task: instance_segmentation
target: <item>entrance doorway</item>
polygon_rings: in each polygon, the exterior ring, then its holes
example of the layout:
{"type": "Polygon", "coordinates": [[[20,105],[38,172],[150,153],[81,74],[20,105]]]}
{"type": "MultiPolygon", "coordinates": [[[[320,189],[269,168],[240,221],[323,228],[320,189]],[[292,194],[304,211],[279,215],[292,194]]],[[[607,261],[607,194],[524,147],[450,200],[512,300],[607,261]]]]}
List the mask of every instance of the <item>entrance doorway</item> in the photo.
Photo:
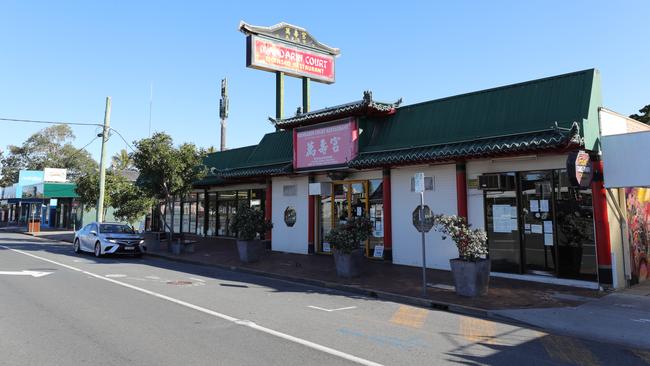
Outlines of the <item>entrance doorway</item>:
{"type": "Polygon", "coordinates": [[[373,231],[369,239],[365,242],[360,244],[360,248],[364,250],[365,256],[379,259],[383,258],[383,208],[382,179],[362,180],[336,181],[332,182],[330,192],[318,196],[317,203],[317,212],[316,248],[317,252],[327,254],[331,252],[330,244],[324,240],[326,236],[334,227],[346,224],[351,218],[360,217],[366,217],[370,219],[373,227],[373,231]]]}
{"type": "Polygon", "coordinates": [[[488,248],[492,269],[497,272],[526,273],[589,280],[593,281],[597,279],[596,250],[594,237],[593,214],[590,189],[582,189],[569,186],[566,170],[503,173],[513,178],[514,185],[506,190],[484,191],[486,226],[488,237],[488,248]]]}

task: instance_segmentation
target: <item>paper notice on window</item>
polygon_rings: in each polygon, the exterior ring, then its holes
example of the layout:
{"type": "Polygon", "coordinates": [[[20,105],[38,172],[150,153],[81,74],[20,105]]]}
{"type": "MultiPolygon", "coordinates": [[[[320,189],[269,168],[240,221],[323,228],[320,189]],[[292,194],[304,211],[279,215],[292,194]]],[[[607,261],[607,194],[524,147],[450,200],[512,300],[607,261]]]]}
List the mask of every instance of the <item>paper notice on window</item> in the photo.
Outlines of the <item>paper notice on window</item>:
{"type": "Polygon", "coordinates": [[[494,233],[508,233],[513,230],[511,220],[511,206],[507,205],[493,205],[492,209],[493,229],[494,233]]]}
{"type": "Polygon", "coordinates": [[[518,229],[518,222],[516,218],[511,218],[510,222],[511,224],[511,231],[517,231],[518,229]]]}
{"type": "Polygon", "coordinates": [[[510,206],[510,216],[513,218],[517,218],[517,207],[515,206],[510,206]]]}
{"type": "Polygon", "coordinates": [[[526,230],[530,231],[531,229],[531,224],[525,224],[525,230],[526,230]]]}
{"type": "Polygon", "coordinates": [[[328,242],[324,242],[322,243],[323,251],[323,252],[327,253],[331,252],[330,244],[328,242]]]}
{"type": "Polygon", "coordinates": [[[543,229],[542,225],[531,224],[531,232],[537,234],[541,234],[543,233],[543,229]]]}
{"type": "Polygon", "coordinates": [[[549,200],[540,200],[540,212],[549,212],[549,200]]]}
{"type": "Polygon", "coordinates": [[[530,203],[530,211],[533,212],[539,212],[539,201],[537,200],[531,200],[530,203]]]}
{"type": "Polygon", "coordinates": [[[544,233],[553,233],[553,222],[551,221],[544,221],[543,223],[544,233]]]}
{"type": "Polygon", "coordinates": [[[544,236],[544,245],[547,246],[552,246],[553,244],[553,234],[551,233],[545,233],[544,236]]]}

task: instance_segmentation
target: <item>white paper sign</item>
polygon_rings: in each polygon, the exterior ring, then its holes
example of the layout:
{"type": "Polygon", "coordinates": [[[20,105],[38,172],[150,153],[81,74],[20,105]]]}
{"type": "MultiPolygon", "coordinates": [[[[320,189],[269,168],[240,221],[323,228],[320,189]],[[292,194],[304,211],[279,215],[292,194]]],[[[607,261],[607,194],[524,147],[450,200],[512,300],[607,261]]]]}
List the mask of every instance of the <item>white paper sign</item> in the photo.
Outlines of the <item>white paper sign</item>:
{"type": "Polygon", "coordinates": [[[511,231],[517,231],[518,229],[518,222],[516,218],[511,218],[511,231]]]}
{"type": "Polygon", "coordinates": [[[549,212],[549,201],[547,200],[540,200],[540,211],[543,212],[549,212]]]}
{"type": "Polygon", "coordinates": [[[553,233],[553,222],[551,221],[545,221],[543,222],[544,228],[544,232],[547,233],[553,233]]]}
{"type": "Polygon", "coordinates": [[[376,245],[374,248],[373,257],[383,258],[384,245],[376,245]]]}
{"type": "Polygon", "coordinates": [[[323,252],[329,253],[331,251],[330,244],[327,242],[323,242],[322,244],[323,248],[323,252]]]}
{"type": "Polygon", "coordinates": [[[531,200],[530,203],[530,211],[533,212],[538,212],[539,210],[539,201],[537,200],[531,200]]]}
{"type": "Polygon", "coordinates": [[[513,229],[512,225],[511,212],[511,206],[507,205],[496,205],[496,204],[492,206],[493,222],[493,231],[496,233],[510,233],[513,229]]]}
{"type": "Polygon", "coordinates": [[[553,234],[549,234],[548,233],[544,234],[544,245],[547,246],[552,246],[553,244],[553,234]]]}
{"type": "Polygon", "coordinates": [[[418,193],[424,192],[425,188],[424,179],[424,173],[416,173],[414,176],[414,190],[417,194],[418,193]]]}
{"type": "Polygon", "coordinates": [[[543,233],[543,229],[542,225],[531,224],[531,229],[532,233],[538,234],[542,234],[543,233]]]}
{"type": "Polygon", "coordinates": [[[359,218],[362,214],[362,209],[361,207],[357,207],[356,210],[356,216],[359,216],[359,218]]]}
{"type": "Polygon", "coordinates": [[[510,209],[511,210],[510,215],[513,218],[517,218],[517,207],[515,206],[511,206],[510,209]]]}

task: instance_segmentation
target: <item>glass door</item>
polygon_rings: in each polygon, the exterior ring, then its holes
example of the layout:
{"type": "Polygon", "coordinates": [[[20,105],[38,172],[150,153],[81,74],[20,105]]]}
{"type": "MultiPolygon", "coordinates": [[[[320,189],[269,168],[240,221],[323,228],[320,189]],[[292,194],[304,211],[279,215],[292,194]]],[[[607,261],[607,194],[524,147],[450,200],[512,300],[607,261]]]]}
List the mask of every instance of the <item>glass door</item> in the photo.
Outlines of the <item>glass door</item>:
{"type": "Polygon", "coordinates": [[[521,266],[521,244],[519,227],[518,222],[517,193],[515,189],[508,191],[486,191],[485,196],[486,218],[486,226],[488,237],[488,247],[492,270],[497,272],[520,273],[522,269],[521,266]]]}
{"type": "MultiPolygon", "coordinates": [[[[368,181],[346,181],[342,182],[332,182],[332,188],[331,195],[321,195],[318,203],[319,207],[318,211],[319,215],[318,230],[319,237],[317,241],[317,250],[322,253],[327,253],[331,252],[329,244],[324,239],[331,229],[347,223],[350,218],[355,217],[368,217],[369,206],[368,191],[368,181]]],[[[364,243],[360,243],[360,247],[364,249],[366,257],[370,255],[369,240],[364,243]]],[[[381,208],[374,210],[378,213],[380,221],[382,217],[381,208]]],[[[380,232],[383,239],[383,229],[380,232]]]]}
{"type": "Polygon", "coordinates": [[[553,179],[552,170],[542,172],[530,172],[520,173],[520,180],[523,224],[524,224],[523,244],[524,258],[524,272],[553,275],[556,269],[555,258],[555,252],[553,198],[553,179]]]}

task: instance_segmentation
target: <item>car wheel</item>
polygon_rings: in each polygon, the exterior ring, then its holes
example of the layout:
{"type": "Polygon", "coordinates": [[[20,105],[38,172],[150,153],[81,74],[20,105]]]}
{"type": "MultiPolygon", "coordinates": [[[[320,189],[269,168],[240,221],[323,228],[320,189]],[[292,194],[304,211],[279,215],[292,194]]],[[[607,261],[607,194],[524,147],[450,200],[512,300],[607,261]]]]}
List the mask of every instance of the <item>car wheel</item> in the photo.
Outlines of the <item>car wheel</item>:
{"type": "Polygon", "coordinates": [[[101,246],[99,242],[98,241],[95,245],[94,252],[95,257],[101,257],[101,246]]]}
{"type": "Polygon", "coordinates": [[[74,244],[73,242],[73,247],[74,253],[80,254],[79,253],[81,252],[80,247],[79,239],[75,239],[74,244]]]}

